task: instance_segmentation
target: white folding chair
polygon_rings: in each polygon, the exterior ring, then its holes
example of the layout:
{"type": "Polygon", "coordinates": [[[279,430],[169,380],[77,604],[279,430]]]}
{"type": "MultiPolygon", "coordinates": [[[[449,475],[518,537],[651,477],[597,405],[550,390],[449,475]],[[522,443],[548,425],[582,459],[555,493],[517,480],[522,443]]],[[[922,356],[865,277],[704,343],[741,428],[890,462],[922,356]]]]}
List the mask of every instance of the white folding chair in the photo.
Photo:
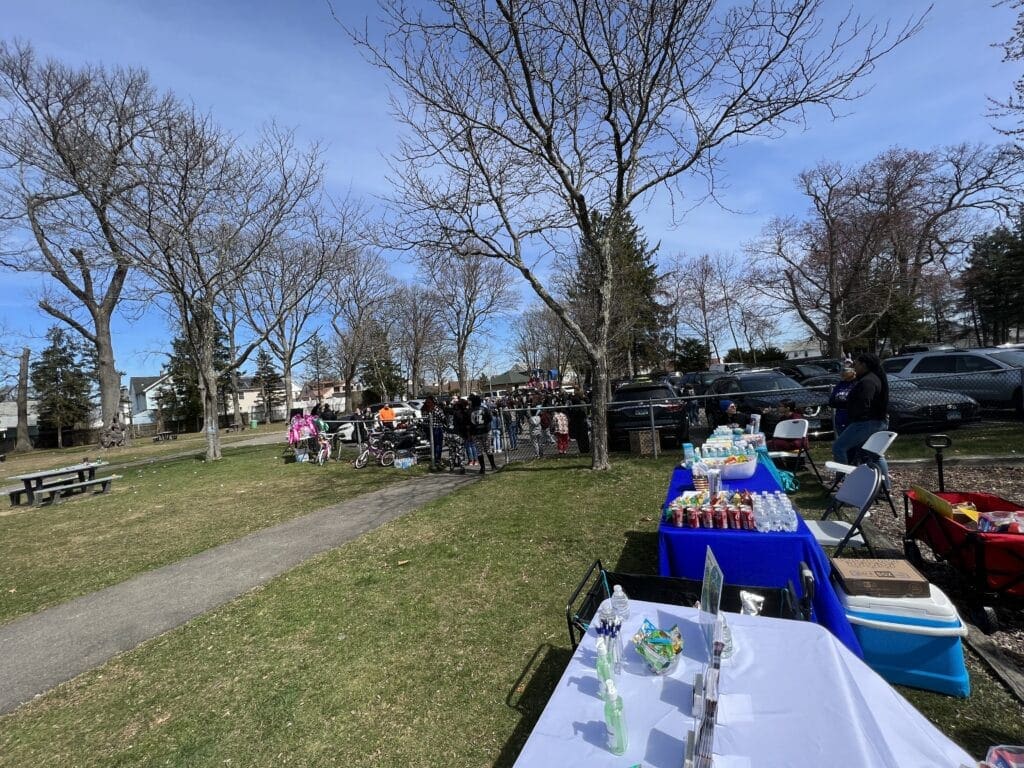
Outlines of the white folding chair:
{"type": "Polygon", "coordinates": [[[847,545],[856,547],[865,546],[873,554],[873,549],[864,536],[861,525],[865,516],[877,497],[882,483],[882,474],[876,467],[865,464],[855,468],[846,477],[823,516],[822,520],[806,520],[805,522],[820,545],[837,547],[833,555],[838,558],[847,545]],[[837,520],[824,519],[833,511],[837,511],[843,505],[852,506],[858,510],[853,523],[837,520]]]}
{"type": "MultiPolygon", "coordinates": [[[[874,464],[877,458],[884,458],[886,452],[899,434],[891,431],[879,431],[872,434],[865,443],[861,446],[860,451],[871,454],[864,463],[874,464]]],[[[835,477],[830,490],[834,490],[844,477],[852,472],[857,466],[828,460],[825,464],[825,468],[835,473],[835,477]]],[[[886,478],[883,475],[882,493],[891,510],[894,517],[898,517],[886,478]]]]}
{"type": "Polygon", "coordinates": [[[809,427],[807,419],[790,419],[779,422],[776,426],[773,435],[773,439],[799,441],[800,449],[788,451],[770,451],[769,456],[773,459],[785,459],[795,461],[795,467],[799,468],[801,459],[805,457],[812,468],[819,482],[824,486],[824,481],[807,448],[807,435],[809,427]]]}

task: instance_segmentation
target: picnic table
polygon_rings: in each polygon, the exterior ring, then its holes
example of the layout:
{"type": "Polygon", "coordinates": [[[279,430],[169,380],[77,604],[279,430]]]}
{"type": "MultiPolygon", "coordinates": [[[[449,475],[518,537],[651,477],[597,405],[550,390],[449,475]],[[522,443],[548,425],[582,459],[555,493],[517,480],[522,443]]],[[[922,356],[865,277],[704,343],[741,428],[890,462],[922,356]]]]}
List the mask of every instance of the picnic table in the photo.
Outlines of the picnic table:
{"type": "Polygon", "coordinates": [[[105,461],[86,461],[75,465],[23,474],[10,478],[22,482],[24,487],[8,491],[12,507],[23,503],[38,504],[44,496],[50,496],[55,501],[64,493],[81,491],[99,485],[105,491],[109,489],[110,482],[118,477],[96,478],[96,469],[109,463],[105,461]]]}
{"type": "Polygon", "coordinates": [[[177,433],[169,431],[162,431],[155,434],[153,438],[153,442],[160,442],[170,440],[177,440],[177,433]]]}

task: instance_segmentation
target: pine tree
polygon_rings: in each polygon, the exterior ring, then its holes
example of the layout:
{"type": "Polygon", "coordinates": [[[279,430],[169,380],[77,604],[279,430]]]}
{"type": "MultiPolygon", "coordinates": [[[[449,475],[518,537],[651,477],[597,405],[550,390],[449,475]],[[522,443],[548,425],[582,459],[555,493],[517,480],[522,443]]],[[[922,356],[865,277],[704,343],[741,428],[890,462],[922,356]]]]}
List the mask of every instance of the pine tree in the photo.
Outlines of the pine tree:
{"type": "Polygon", "coordinates": [[[62,429],[88,419],[92,404],[90,398],[92,383],[89,373],[89,363],[80,345],[72,339],[59,326],[52,326],[47,333],[49,344],[41,353],[39,359],[31,365],[31,378],[38,402],[39,421],[41,426],[56,429],[58,448],[63,447],[62,429]]]}
{"type": "MultiPolygon", "coordinates": [[[[667,308],[659,303],[660,285],[653,257],[657,250],[650,248],[628,210],[614,214],[606,215],[595,212],[592,216],[596,244],[609,235],[612,242],[612,266],[613,274],[610,333],[608,348],[609,371],[634,375],[642,368],[658,367],[667,354],[663,329],[667,326],[667,308]]],[[[581,243],[578,247],[574,272],[566,277],[566,291],[576,320],[591,334],[597,325],[596,308],[600,281],[598,273],[599,257],[594,244],[581,243]]]]}
{"type": "Polygon", "coordinates": [[[264,423],[270,423],[272,410],[276,407],[282,405],[285,401],[285,389],[283,379],[274,366],[272,356],[263,348],[259,348],[256,359],[256,368],[252,382],[259,390],[258,402],[262,407],[264,415],[264,423]]]}
{"type": "MultiPolygon", "coordinates": [[[[165,422],[177,424],[179,428],[190,428],[201,424],[203,416],[202,398],[199,391],[199,377],[197,367],[188,351],[188,346],[183,338],[179,337],[172,340],[172,350],[163,373],[170,375],[171,381],[170,385],[163,388],[157,398],[158,407],[165,422]]],[[[214,360],[220,370],[225,370],[229,357],[229,352],[225,335],[218,330],[215,340],[214,360]]],[[[218,390],[222,398],[231,392],[230,375],[224,374],[218,379],[218,390]]]]}

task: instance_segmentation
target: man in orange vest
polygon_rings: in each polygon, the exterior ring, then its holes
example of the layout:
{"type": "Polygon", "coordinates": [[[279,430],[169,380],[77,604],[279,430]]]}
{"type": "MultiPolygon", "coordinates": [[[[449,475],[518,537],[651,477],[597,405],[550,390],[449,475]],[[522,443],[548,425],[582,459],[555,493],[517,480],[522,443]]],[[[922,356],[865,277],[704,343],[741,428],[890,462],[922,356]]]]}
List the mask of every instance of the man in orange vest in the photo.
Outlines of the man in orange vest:
{"type": "Polygon", "coordinates": [[[390,428],[394,426],[395,413],[389,404],[385,404],[378,413],[378,417],[383,426],[390,428]]]}

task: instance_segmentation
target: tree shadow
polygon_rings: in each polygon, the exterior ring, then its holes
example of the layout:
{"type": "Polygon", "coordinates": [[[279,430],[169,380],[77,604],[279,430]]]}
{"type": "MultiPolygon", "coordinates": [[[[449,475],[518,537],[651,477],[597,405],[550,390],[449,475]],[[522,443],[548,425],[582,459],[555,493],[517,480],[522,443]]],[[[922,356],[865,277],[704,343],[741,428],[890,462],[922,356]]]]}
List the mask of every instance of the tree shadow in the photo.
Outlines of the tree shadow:
{"type": "Polygon", "coordinates": [[[656,530],[634,530],[624,532],[626,541],[613,570],[623,573],[646,574],[656,575],[658,571],[658,535],[656,530]]]}
{"type": "Polygon", "coordinates": [[[568,647],[555,647],[545,643],[537,648],[506,696],[506,705],[520,714],[519,721],[493,764],[495,768],[510,768],[515,762],[573,654],[568,647]]]}

